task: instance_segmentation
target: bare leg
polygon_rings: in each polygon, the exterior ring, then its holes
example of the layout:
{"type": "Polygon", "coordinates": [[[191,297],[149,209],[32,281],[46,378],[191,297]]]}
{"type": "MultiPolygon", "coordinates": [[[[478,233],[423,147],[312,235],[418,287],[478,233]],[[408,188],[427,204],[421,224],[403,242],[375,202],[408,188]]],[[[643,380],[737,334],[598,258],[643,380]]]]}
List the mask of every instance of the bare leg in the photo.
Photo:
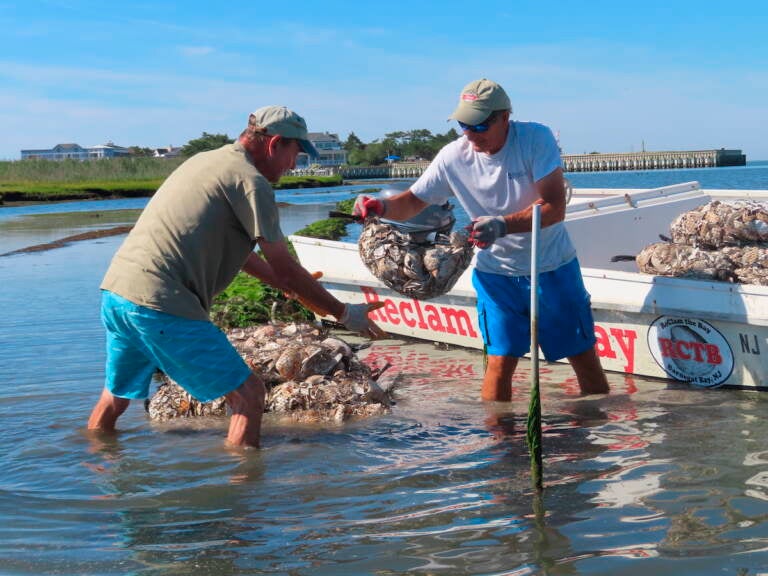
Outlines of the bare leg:
{"type": "Polygon", "coordinates": [[[575,373],[582,393],[585,394],[597,394],[609,392],[609,387],[606,376],[603,370],[598,356],[594,348],[591,348],[583,353],[567,358],[575,373]]]}
{"type": "Polygon", "coordinates": [[[116,422],[120,415],[126,410],[130,403],[130,400],[114,396],[105,387],[100,398],[93,409],[88,422],[87,428],[90,430],[114,431],[116,422]]]}
{"type": "Polygon", "coordinates": [[[227,440],[232,446],[244,446],[259,447],[261,422],[265,403],[266,391],[263,381],[253,373],[240,387],[225,396],[232,413],[227,440]]]}
{"type": "Polygon", "coordinates": [[[487,355],[487,365],[481,392],[481,399],[487,401],[502,401],[507,402],[511,400],[511,394],[512,388],[511,381],[518,362],[518,358],[511,356],[499,356],[487,355]]]}

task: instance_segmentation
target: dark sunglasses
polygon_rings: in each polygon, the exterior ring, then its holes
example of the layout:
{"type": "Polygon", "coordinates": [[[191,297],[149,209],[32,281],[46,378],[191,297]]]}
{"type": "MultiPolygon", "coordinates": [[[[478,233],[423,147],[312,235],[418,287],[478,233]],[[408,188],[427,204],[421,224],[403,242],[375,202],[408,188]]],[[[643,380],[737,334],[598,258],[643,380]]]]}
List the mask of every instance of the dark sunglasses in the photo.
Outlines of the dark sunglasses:
{"type": "Polygon", "coordinates": [[[471,132],[480,133],[486,132],[493,123],[497,117],[497,112],[494,111],[481,123],[475,125],[471,125],[458,121],[459,126],[463,131],[467,131],[471,132]]]}

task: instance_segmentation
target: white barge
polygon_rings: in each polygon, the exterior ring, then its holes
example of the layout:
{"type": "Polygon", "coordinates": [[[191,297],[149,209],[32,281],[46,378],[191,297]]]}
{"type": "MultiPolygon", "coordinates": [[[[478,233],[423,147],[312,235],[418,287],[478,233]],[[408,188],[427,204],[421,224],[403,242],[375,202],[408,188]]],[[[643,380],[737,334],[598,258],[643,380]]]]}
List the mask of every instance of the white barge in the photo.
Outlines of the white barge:
{"type": "MultiPolygon", "coordinates": [[[[668,234],[671,221],[679,214],[715,199],[768,201],[768,191],[703,190],[693,182],[649,190],[576,190],[567,208],[566,224],[578,251],[586,288],[591,295],[597,341],[596,348],[606,370],[659,378],[667,378],[709,388],[720,386],[768,390],[768,286],[761,286],[656,276],[638,273],[633,262],[611,262],[612,256],[638,253],[645,246],[659,240],[659,234],[668,234]]],[[[323,270],[323,285],[342,302],[381,301],[386,305],[371,315],[382,328],[393,334],[481,349],[482,345],[475,306],[475,294],[471,282],[471,266],[448,294],[426,301],[412,300],[389,289],[376,279],[362,263],[356,244],[291,236],[291,240],[303,265],[310,270],[323,270]]]]}

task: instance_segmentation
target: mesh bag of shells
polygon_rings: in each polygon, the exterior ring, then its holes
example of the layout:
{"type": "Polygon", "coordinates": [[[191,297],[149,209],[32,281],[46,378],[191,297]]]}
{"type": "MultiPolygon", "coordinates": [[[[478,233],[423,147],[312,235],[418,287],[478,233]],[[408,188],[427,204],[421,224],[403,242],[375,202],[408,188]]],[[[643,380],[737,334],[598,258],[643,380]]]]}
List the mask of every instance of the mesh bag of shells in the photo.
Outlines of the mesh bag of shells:
{"type": "Polygon", "coordinates": [[[374,217],[365,221],[358,243],[361,259],[372,274],[389,288],[410,298],[425,300],[439,296],[449,291],[470,264],[475,249],[464,232],[436,231],[431,234],[405,232],[393,223],[374,217]]]}
{"type": "Polygon", "coordinates": [[[764,203],[743,201],[732,203],[713,201],[696,209],[683,213],[672,222],[670,229],[673,242],[709,249],[717,249],[727,246],[738,246],[753,245],[768,242],[768,205],[764,203]]]}
{"type": "Polygon", "coordinates": [[[671,242],[660,242],[649,245],[637,255],[636,261],[640,272],[660,275],[735,282],[749,284],[768,285],[768,204],[755,202],[741,202],[729,203],[714,201],[695,209],[681,214],[670,224],[671,242]]]}
{"type": "MultiPolygon", "coordinates": [[[[386,368],[373,369],[359,360],[352,346],[343,340],[329,335],[326,329],[311,324],[273,324],[228,330],[227,336],[254,372],[262,377],[268,390],[265,411],[293,422],[307,423],[328,422],[337,423],[386,413],[390,411],[392,387],[380,385],[377,381],[386,368]]],[[[163,374],[157,392],[147,401],[146,407],[150,418],[159,421],[205,416],[224,416],[228,411],[223,397],[204,403],[197,401],[175,382],[163,374]]]]}

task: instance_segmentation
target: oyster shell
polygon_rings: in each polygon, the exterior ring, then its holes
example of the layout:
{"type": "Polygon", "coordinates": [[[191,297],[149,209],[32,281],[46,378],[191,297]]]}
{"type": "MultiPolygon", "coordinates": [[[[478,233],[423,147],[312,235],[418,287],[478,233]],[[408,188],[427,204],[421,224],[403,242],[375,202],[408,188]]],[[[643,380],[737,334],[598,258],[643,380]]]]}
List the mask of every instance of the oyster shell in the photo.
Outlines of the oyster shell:
{"type": "Polygon", "coordinates": [[[227,411],[226,403],[223,397],[205,403],[199,402],[166,375],[161,374],[161,382],[156,393],[146,402],[145,407],[151,419],[159,421],[165,421],[182,417],[192,417],[221,416],[226,415],[227,411]]]}
{"type": "Polygon", "coordinates": [[[742,246],[747,244],[768,242],[768,207],[764,203],[744,201],[729,203],[713,201],[705,205],[682,214],[673,221],[670,227],[672,240],[676,243],[712,249],[728,246],[742,246]]]}
{"type": "MultiPolygon", "coordinates": [[[[357,358],[351,346],[340,338],[327,336],[325,331],[308,324],[286,324],[234,329],[227,333],[229,339],[252,369],[263,378],[267,388],[266,411],[297,422],[338,422],[386,413],[389,409],[392,392],[377,385],[375,380],[385,369],[373,370],[357,358]]],[[[147,410],[151,419],[160,421],[197,416],[225,416],[227,411],[224,397],[204,404],[193,398],[173,380],[164,376],[164,381],[147,403],[147,410]]]]}
{"type": "Polygon", "coordinates": [[[637,255],[636,260],[640,272],[658,275],[692,278],[731,281],[735,279],[734,265],[729,256],[721,251],[707,251],[693,246],[663,242],[659,242],[646,247],[637,255]]]}
{"type": "Polygon", "coordinates": [[[398,231],[392,226],[374,217],[366,221],[358,243],[361,259],[372,274],[390,288],[406,296],[417,299],[427,299],[436,297],[449,291],[470,264],[474,250],[466,234],[459,232],[453,232],[448,236],[441,234],[436,235],[435,241],[426,240],[416,241],[412,235],[398,231]]]}

